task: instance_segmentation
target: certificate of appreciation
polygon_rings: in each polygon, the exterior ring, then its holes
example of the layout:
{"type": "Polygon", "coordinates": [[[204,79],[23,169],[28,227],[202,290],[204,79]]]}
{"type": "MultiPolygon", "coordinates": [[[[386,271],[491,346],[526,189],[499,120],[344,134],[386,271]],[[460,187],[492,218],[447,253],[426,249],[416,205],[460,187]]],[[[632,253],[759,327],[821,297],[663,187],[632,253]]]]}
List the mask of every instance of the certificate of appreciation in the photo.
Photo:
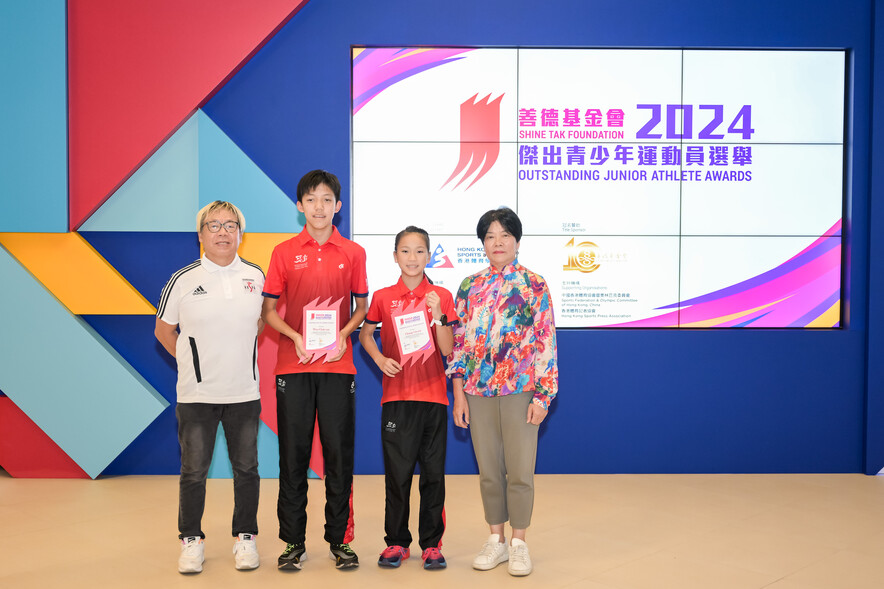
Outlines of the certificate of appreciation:
{"type": "MultiPolygon", "coordinates": [[[[402,314],[393,314],[394,331],[399,348],[400,356],[400,362],[403,363],[418,353],[434,349],[434,343],[430,333],[430,329],[426,310],[422,309],[410,312],[407,308],[402,314]]],[[[424,353],[423,360],[428,356],[424,353]]],[[[414,356],[415,360],[420,356],[414,356]]]]}
{"type": "Polygon", "coordinates": [[[337,347],[338,327],[338,309],[311,309],[305,307],[303,319],[303,338],[306,353],[311,354],[326,351],[332,351],[337,347]]]}

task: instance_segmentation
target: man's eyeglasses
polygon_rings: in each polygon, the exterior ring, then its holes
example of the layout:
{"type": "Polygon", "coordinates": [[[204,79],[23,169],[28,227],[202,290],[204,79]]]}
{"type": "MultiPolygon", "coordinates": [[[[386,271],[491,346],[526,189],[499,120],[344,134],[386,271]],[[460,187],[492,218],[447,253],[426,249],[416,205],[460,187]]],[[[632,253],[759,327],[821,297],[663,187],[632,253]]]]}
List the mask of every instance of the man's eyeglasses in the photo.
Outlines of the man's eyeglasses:
{"type": "Polygon", "coordinates": [[[221,228],[223,226],[226,232],[231,233],[236,232],[239,228],[239,223],[234,221],[224,222],[226,223],[221,223],[217,221],[211,221],[203,224],[203,226],[208,228],[211,233],[217,233],[221,228]]]}

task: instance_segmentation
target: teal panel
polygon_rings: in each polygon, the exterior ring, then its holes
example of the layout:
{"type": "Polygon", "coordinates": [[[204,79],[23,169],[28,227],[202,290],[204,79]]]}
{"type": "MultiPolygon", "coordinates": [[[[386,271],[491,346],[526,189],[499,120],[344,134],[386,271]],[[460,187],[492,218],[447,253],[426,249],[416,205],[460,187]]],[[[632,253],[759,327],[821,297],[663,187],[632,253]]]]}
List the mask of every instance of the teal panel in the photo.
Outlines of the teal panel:
{"type": "MultiPolygon", "coordinates": [[[[228,453],[223,426],[219,425],[217,430],[214,451],[212,461],[208,474],[208,478],[232,478],[232,468],[228,457],[228,453]]],[[[259,469],[260,467],[260,456],[259,458],[259,469]]]]}
{"type": "Polygon", "coordinates": [[[80,227],[80,231],[185,232],[195,232],[195,216],[198,210],[199,172],[199,129],[196,116],[192,116],[80,227]]]}
{"type": "Polygon", "coordinates": [[[279,478],[279,453],[278,436],[265,424],[261,422],[259,428],[258,448],[259,458],[259,473],[262,478],[279,478]]]}
{"type": "MultiPolygon", "coordinates": [[[[2,247],[0,247],[0,273],[4,278],[4,288],[0,289],[0,323],[4,327],[0,336],[0,389],[90,476],[96,477],[170,404],[96,332],[82,319],[72,314],[2,247]]],[[[144,338],[152,337],[152,333],[143,333],[144,338]]]]}
{"type": "Polygon", "coordinates": [[[247,232],[275,233],[298,232],[303,226],[302,217],[293,201],[271,180],[263,172],[203,111],[199,111],[199,181],[200,207],[216,200],[225,200],[233,203],[241,209],[246,219],[247,232]]]}
{"type": "MultiPolygon", "coordinates": [[[[258,445],[259,474],[261,478],[279,478],[279,470],[278,437],[265,423],[259,422],[258,445]]],[[[232,468],[228,456],[226,441],[223,431],[223,426],[219,426],[216,436],[216,440],[212,463],[208,474],[208,478],[232,478],[232,468]]]]}
{"type": "Polygon", "coordinates": [[[0,64],[0,185],[0,232],[68,232],[66,51],[66,4],[64,0],[35,0],[26,2],[9,0],[0,2],[0,64]]]}

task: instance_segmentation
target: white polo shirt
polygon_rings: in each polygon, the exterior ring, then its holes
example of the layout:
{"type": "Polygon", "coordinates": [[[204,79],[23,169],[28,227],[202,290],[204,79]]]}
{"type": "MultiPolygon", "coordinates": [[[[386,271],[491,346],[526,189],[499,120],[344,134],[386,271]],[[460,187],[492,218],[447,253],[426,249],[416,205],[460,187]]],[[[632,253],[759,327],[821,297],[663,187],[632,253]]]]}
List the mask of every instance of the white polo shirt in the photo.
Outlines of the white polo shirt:
{"type": "Polygon", "coordinates": [[[179,403],[208,403],[225,404],[252,401],[260,398],[257,362],[257,325],[261,314],[264,274],[260,267],[237,257],[226,267],[219,266],[204,257],[174,273],[163,290],[158,305],[157,317],[171,325],[178,325],[180,332],[176,345],[176,356],[178,368],[177,399],[179,403]]]}

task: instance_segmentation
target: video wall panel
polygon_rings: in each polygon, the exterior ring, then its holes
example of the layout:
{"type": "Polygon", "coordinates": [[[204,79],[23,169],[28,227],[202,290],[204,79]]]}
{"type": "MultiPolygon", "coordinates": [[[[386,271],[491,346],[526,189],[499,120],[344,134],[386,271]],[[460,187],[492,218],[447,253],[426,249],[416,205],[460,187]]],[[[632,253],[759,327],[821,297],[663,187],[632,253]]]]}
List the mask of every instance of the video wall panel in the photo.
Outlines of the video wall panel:
{"type": "Polygon", "coordinates": [[[354,238],[367,248],[372,290],[393,283],[399,275],[391,255],[394,235],[408,224],[429,230],[435,251],[427,275],[454,292],[462,279],[488,265],[474,227],[482,212],[503,205],[514,208],[524,222],[519,261],[548,279],[559,327],[840,327],[841,223],[843,196],[845,52],[839,51],[462,48],[440,47],[354,47],[352,66],[352,218],[354,238]]]}

